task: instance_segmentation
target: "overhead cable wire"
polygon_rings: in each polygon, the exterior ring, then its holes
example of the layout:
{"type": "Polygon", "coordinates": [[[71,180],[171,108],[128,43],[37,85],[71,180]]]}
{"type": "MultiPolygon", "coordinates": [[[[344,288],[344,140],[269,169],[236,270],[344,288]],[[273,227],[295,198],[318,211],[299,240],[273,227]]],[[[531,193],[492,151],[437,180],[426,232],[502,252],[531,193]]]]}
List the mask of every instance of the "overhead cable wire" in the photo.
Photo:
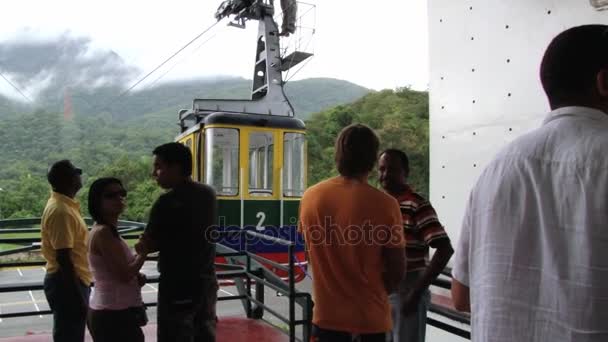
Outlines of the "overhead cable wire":
{"type": "MultiPolygon", "coordinates": [[[[287,70],[284,83],[286,83],[290,80],[315,56],[313,55],[312,55],[305,61],[295,73],[290,76],[289,73],[290,75],[291,68],[287,70]]],[[[306,45],[302,51],[307,51],[313,39],[314,33],[313,33],[306,43],[306,45]]],[[[290,65],[292,64],[294,55],[291,59],[289,63],[290,65]]],[[[299,43],[297,48],[298,48],[302,45],[300,44],[299,43]]],[[[314,46],[313,49],[314,51],[314,46]]]]}
{"type": "Polygon", "coordinates": [[[0,73],[0,77],[2,78],[13,88],[23,97],[29,102],[34,102],[26,95],[14,84],[1,72],[0,73]]]}
{"type": "Polygon", "coordinates": [[[288,82],[302,70],[314,57],[315,56],[312,56],[308,58],[291,76],[284,81],[286,83],[288,82]]]}
{"type": "Polygon", "coordinates": [[[130,87],[119,95],[119,98],[127,94],[138,85],[158,70],[184,50],[205,34],[218,24],[222,20],[218,20],[213,24],[203,31],[182,47],[147,74],[136,82],[130,87]]]}
{"type": "MultiPolygon", "coordinates": [[[[307,41],[305,47],[300,51],[307,51],[313,40],[315,34],[316,18],[316,12],[314,12],[316,5],[308,3],[300,2],[298,1],[299,4],[303,4],[309,6],[303,13],[297,16],[296,27],[296,32],[288,37],[288,43],[286,47],[282,49],[282,54],[281,58],[285,58],[287,53],[290,49],[293,44],[293,51],[301,50],[299,49],[303,46],[302,41],[304,39],[304,35],[302,32],[304,28],[302,24],[302,18],[306,17],[309,12],[313,11],[313,18],[314,22],[312,28],[306,28],[311,30],[310,36],[307,41]]],[[[293,78],[294,74],[290,77],[291,68],[286,71],[284,78],[285,79],[284,84],[293,78]]],[[[309,62],[311,58],[310,58],[294,73],[297,73],[309,62]]],[[[292,64],[296,54],[293,54],[288,63],[290,65],[292,64]]]]}
{"type": "Polygon", "coordinates": [[[110,101],[109,101],[93,110],[101,109],[102,110],[106,110],[111,113],[110,103],[114,103],[118,100],[127,94],[142,82],[162,67],[171,60],[197,40],[208,32],[218,24],[222,20],[220,19],[208,27],[203,31],[174,53],[155,68],[151,71],[141,78],[126,90],[121,93],[110,101]]]}
{"type": "MultiPolygon", "coordinates": [[[[166,71],[148,85],[147,84],[147,89],[151,88],[169,73],[178,65],[183,62],[186,58],[186,57],[174,64],[166,71]]],[[[210,41],[218,35],[226,30],[226,28],[218,32],[215,32],[214,34],[204,41],[193,50],[192,51],[190,56],[187,57],[192,57],[201,47],[210,41]]]]}

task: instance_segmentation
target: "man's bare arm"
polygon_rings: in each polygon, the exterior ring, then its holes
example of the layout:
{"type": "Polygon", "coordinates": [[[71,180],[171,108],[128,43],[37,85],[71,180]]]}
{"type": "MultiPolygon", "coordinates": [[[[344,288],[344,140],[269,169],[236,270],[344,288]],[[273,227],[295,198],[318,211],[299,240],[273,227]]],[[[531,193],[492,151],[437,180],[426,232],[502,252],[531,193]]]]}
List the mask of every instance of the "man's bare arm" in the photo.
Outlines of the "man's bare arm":
{"type": "Polygon", "coordinates": [[[413,288],[414,295],[417,296],[430,286],[432,282],[436,279],[447,264],[454,252],[449,239],[441,239],[443,240],[435,245],[436,250],[428,266],[424,271],[423,275],[417,281],[413,288]]]}
{"type": "Polygon", "coordinates": [[[385,287],[388,293],[391,293],[397,291],[400,283],[406,271],[406,262],[405,249],[397,247],[398,248],[383,248],[384,269],[385,271],[384,276],[385,287]]]}
{"type": "Polygon", "coordinates": [[[470,289],[466,286],[459,282],[455,279],[452,279],[451,291],[453,303],[455,308],[460,311],[466,312],[470,312],[470,289]]]}

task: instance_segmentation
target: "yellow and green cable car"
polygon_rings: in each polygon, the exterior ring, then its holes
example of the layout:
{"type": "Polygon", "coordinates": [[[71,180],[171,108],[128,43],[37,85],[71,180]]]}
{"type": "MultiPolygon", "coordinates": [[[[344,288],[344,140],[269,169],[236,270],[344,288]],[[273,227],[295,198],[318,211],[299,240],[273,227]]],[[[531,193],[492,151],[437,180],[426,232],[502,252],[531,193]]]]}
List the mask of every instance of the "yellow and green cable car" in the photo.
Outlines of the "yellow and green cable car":
{"type": "MultiPolygon", "coordinates": [[[[263,116],[248,114],[214,113],[205,117],[203,121],[180,135],[177,140],[190,148],[194,156],[193,161],[194,179],[211,186],[216,190],[219,205],[218,216],[219,229],[252,229],[263,233],[293,241],[299,241],[297,233],[298,206],[306,185],[306,157],[305,126],[301,120],[288,117],[263,116]]],[[[250,250],[276,261],[287,263],[285,251],[279,246],[269,246],[252,244],[250,250]]],[[[228,242],[228,247],[239,248],[228,242]]],[[[302,252],[301,246],[295,250],[302,252]]]]}
{"type": "MultiPolygon", "coordinates": [[[[183,110],[178,114],[181,133],[175,140],[191,148],[193,158],[193,178],[214,188],[218,196],[219,208],[218,221],[220,230],[249,229],[295,242],[295,255],[301,265],[305,265],[303,240],[297,231],[298,211],[300,199],[306,187],[307,154],[304,122],[294,117],[294,111],[283,91],[282,73],[312,55],[296,51],[287,57],[281,57],[278,26],[272,17],[272,9],[258,3],[261,8],[247,12],[239,12],[240,23],[251,19],[260,21],[255,66],[250,100],[194,99],[192,110],[183,110]]],[[[282,246],[272,245],[259,241],[248,245],[249,250],[277,262],[288,264],[287,249],[282,246]]],[[[239,242],[224,238],[220,243],[238,250],[239,242]]],[[[298,278],[302,279],[304,267],[298,269],[298,278]]]]}

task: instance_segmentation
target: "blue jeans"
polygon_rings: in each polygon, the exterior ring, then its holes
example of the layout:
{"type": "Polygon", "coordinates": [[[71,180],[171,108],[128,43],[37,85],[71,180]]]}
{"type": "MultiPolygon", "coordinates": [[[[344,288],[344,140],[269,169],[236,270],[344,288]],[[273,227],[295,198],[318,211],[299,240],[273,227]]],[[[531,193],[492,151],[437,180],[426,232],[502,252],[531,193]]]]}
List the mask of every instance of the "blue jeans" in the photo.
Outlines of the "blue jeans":
{"type": "Polygon", "coordinates": [[[391,305],[391,313],[393,321],[393,329],[390,337],[387,338],[387,341],[400,342],[425,342],[427,312],[430,301],[430,291],[426,289],[420,299],[417,306],[416,311],[405,317],[401,311],[401,306],[402,298],[414,285],[417,280],[422,274],[422,272],[408,272],[400,286],[400,292],[389,295],[389,301],[391,305]]]}
{"type": "Polygon", "coordinates": [[[80,283],[77,292],[67,290],[75,286],[72,284],[65,284],[64,277],[58,272],[50,274],[47,273],[44,279],[44,290],[46,298],[50,308],[53,313],[53,342],[83,342],[85,331],[87,314],[86,309],[88,305],[90,290],[89,286],[80,283]],[[83,298],[87,306],[83,308],[82,303],[83,298]]]}

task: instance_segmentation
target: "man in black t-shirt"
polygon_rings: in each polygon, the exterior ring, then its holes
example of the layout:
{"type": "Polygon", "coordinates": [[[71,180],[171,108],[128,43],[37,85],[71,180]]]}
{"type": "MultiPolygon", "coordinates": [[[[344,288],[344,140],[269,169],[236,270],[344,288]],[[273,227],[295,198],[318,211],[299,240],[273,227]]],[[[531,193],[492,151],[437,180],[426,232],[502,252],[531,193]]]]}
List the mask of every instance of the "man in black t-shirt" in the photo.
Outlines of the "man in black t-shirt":
{"type": "Polygon", "coordinates": [[[143,254],[159,251],[158,267],[160,274],[158,297],[157,326],[157,341],[162,342],[174,341],[179,342],[200,342],[215,341],[215,325],[216,319],[215,308],[218,286],[214,267],[215,249],[213,238],[217,213],[217,203],[214,191],[211,187],[191,181],[192,159],[189,149],[178,143],[169,143],[158,147],[154,151],[154,170],[152,175],[160,186],[169,191],[159,197],[152,207],[149,222],[140,240],[135,246],[138,253],[143,254]]]}

